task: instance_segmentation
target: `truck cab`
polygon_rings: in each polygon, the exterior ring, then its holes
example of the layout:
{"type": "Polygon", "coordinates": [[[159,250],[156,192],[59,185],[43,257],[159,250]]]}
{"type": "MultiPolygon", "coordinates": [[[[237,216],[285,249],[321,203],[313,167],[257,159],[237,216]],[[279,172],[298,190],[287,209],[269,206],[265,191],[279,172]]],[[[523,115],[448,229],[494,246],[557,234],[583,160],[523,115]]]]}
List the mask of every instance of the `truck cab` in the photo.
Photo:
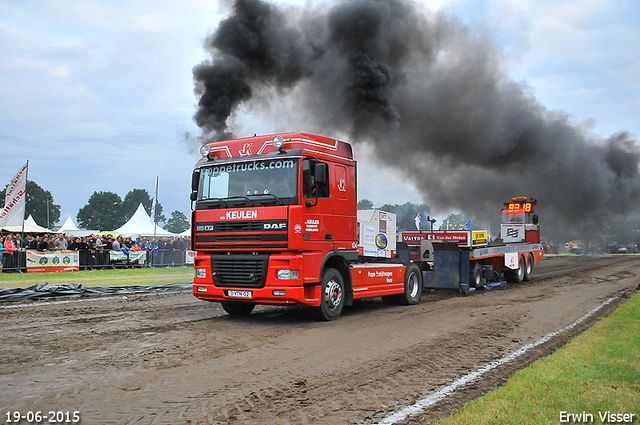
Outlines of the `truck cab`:
{"type": "Polygon", "coordinates": [[[302,133],[289,133],[277,135],[260,136],[206,144],[201,149],[202,158],[195,165],[192,181],[192,247],[196,252],[195,263],[194,296],[204,300],[222,302],[225,309],[232,314],[249,312],[256,303],[279,304],[295,303],[319,307],[321,302],[321,280],[327,268],[338,270],[345,283],[349,281],[348,262],[358,258],[357,243],[355,169],[351,146],[345,142],[302,133]]]}

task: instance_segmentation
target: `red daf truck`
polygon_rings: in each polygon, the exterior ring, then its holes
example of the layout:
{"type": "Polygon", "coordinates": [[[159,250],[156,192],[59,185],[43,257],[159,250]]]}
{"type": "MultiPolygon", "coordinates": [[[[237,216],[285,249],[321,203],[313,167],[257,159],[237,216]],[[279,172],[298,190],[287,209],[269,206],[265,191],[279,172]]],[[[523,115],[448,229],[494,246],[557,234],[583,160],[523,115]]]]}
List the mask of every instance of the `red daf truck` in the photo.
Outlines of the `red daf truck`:
{"type": "MultiPolygon", "coordinates": [[[[408,305],[417,304],[421,298],[424,279],[433,280],[438,266],[438,257],[457,256],[460,264],[467,250],[440,250],[434,263],[426,260],[412,261],[407,243],[396,243],[396,221],[394,214],[376,210],[356,211],[356,171],[351,146],[338,140],[302,133],[290,133],[231,140],[206,144],[201,149],[202,158],[196,163],[192,178],[192,249],[196,251],[193,294],[200,299],[220,303],[230,315],[248,315],[256,304],[303,304],[311,307],[321,320],[333,320],[355,299],[381,296],[388,300],[408,305]]],[[[461,276],[458,269],[458,288],[469,287],[469,272],[461,276]]]]}

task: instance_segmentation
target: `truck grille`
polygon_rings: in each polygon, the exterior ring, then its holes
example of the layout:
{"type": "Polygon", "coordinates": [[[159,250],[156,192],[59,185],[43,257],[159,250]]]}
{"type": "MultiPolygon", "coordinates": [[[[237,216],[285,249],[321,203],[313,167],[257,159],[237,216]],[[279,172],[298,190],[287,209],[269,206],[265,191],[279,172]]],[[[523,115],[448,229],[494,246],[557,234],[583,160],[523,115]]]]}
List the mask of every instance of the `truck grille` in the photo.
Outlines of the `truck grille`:
{"type": "Polygon", "coordinates": [[[264,287],[268,268],[269,255],[243,255],[211,255],[211,269],[215,286],[222,287],[244,287],[259,288],[264,287]]]}
{"type": "Polygon", "coordinates": [[[267,220],[261,221],[218,222],[200,223],[196,224],[195,245],[196,250],[243,250],[286,249],[288,240],[287,225],[287,220],[267,220]]]}
{"type": "Polygon", "coordinates": [[[262,221],[247,221],[245,222],[219,222],[215,223],[215,232],[256,232],[262,231],[264,227],[262,221]]]}

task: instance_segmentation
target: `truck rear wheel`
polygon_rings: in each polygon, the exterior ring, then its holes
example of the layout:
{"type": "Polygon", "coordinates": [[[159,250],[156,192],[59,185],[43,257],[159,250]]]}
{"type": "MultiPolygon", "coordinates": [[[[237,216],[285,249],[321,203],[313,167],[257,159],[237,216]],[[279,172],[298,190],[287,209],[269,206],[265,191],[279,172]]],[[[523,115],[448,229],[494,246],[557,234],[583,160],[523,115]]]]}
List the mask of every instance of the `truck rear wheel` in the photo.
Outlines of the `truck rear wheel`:
{"type": "Polygon", "coordinates": [[[343,280],[341,273],[337,270],[329,267],[324,273],[321,284],[321,302],[319,307],[316,307],[316,314],[319,320],[329,321],[337,319],[340,315],[344,306],[345,296],[345,292],[343,280]]]}
{"type": "Polygon", "coordinates": [[[422,274],[420,268],[415,264],[410,264],[406,269],[404,283],[404,292],[399,299],[401,304],[406,305],[414,305],[419,303],[423,291],[422,278],[422,274]]]}
{"type": "Polygon", "coordinates": [[[526,266],[524,276],[524,281],[530,281],[533,269],[534,263],[533,255],[530,253],[527,258],[526,266]]]}
{"type": "Polygon", "coordinates": [[[514,270],[509,269],[506,274],[507,280],[512,283],[520,283],[524,280],[526,264],[524,256],[520,256],[519,260],[518,269],[514,270]]]}
{"type": "Polygon", "coordinates": [[[225,302],[221,302],[223,308],[229,315],[236,316],[244,316],[250,314],[256,305],[252,303],[245,303],[225,302]]]}
{"type": "Polygon", "coordinates": [[[485,287],[484,286],[482,282],[482,267],[476,262],[470,272],[470,286],[471,286],[478,289],[485,287]]]}

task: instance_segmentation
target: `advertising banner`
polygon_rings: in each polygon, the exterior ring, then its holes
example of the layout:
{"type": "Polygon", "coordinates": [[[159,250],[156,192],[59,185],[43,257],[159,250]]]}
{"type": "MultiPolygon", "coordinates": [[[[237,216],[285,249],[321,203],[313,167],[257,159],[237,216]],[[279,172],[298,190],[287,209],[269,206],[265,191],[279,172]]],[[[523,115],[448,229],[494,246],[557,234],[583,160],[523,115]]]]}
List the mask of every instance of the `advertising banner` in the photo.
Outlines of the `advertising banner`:
{"type": "Polygon", "coordinates": [[[127,251],[129,252],[111,250],[109,253],[111,262],[120,262],[124,261],[131,264],[135,263],[143,265],[146,259],[146,251],[127,251]]]}
{"type": "Polygon", "coordinates": [[[27,273],[36,272],[74,271],[79,270],[79,253],[76,251],[49,251],[45,252],[31,251],[27,251],[26,255],[27,269],[27,273]]]}
{"type": "Polygon", "coordinates": [[[504,242],[506,243],[525,242],[525,228],[524,224],[501,224],[501,235],[504,242]]]}
{"type": "Polygon", "coordinates": [[[401,240],[411,246],[419,246],[422,240],[437,240],[447,242],[457,242],[459,246],[468,247],[474,247],[488,244],[488,230],[476,230],[472,231],[464,230],[434,230],[433,232],[429,231],[423,231],[419,232],[411,231],[403,231],[401,234],[401,240]]]}
{"type": "Polygon", "coordinates": [[[197,253],[196,251],[188,250],[186,250],[185,253],[185,264],[194,264],[195,260],[195,257],[197,253]]]}
{"type": "Polygon", "coordinates": [[[472,231],[472,236],[473,246],[478,245],[487,244],[488,242],[488,231],[484,230],[480,231],[472,231]]]}

